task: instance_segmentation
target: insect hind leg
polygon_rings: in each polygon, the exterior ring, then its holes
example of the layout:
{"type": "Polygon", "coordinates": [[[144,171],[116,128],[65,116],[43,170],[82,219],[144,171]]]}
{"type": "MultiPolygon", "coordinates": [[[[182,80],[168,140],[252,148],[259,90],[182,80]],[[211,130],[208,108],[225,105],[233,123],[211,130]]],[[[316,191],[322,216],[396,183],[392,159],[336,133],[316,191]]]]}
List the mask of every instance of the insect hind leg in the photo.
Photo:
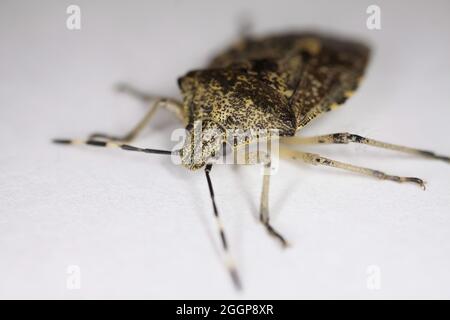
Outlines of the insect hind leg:
{"type": "Polygon", "coordinates": [[[270,181],[271,159],[270,155],[264,153],[262,156],[261,153],[255,152],[251,152],[246,159],[246,164],[251,164],[262,163],[264,166],[263,187],[262,187],[260,207],[260,215],[259,217],[261,222],[266,229],[269,234],[279,241],[284,248],[288,247],[289,243],[285,239],[270,223],[269,206],[269,189],[270,181]]]}
{"type": "Polygon", "coordinates": [[[282,137],[281,142],[285,144],[296,145],[319,144],[344,144],[355,143],[368,145],[379,148],[387,149],[399,152],[415,155],[432,159],[441,160],[450,164],[450,157],[437,154],[433,152],[394,144],[383,142],[355,134],[344,132],[346,133],[338,133],[309,137],[282,137]]]}
{"type": "Polygon", "coordinates": [[[406,182],[413,183],[418,185],[425,190],[425,182],[421,179],[414,177],[405,177],[387,174],[383,172],[376,170],[368,168],[357,166],[323,157],[317,154],[310,153],[297,151],[289,149],[285,147],[280,147],[280,156],[286,158],[295,160],[299,160],[309,164],[316,165],[321,165],[328,166],[345,170],[364,175],[369,176],[382,180],[388,180],[400,183],[404,183],[406,182]]]}

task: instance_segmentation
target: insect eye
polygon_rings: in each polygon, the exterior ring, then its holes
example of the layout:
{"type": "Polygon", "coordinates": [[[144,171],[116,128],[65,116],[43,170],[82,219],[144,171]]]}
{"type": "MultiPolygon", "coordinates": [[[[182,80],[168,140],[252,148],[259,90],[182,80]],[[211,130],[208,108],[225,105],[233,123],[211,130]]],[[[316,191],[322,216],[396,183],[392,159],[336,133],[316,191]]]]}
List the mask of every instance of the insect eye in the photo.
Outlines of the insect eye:
{"type": "Polygon", "coordinates": [[[188,131],[191,131],[192,130],[194,126],[193,123],[189,123],[186,127],[187,132],[188,131]]]}

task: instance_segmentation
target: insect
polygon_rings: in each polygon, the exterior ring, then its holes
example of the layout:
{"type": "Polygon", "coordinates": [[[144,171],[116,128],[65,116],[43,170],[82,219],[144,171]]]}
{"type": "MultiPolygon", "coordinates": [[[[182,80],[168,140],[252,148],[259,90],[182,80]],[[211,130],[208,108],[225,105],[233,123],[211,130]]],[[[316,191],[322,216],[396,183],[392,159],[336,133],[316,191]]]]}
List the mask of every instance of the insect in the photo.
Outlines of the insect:
{"type": "MultiPolygon", "coordinates": [[[[183,166],[190,170],[204,169],[223,249],[226,255],[227,266],[234,284],[239,288],[241,284],[236,267],[229,253],[229,248],[220,216],[211,179],[212,161],[221,150],[224,142],[229,141],[229,130],[277,130],[280,142],[279,155],[283,158],[298,160],[309,164],[333,167],[354,172],[383,180],[389,180],[401,183],[409,182],[425,188],[424,180],[414,177],[403,177],[326,158],[316,154],[296,150],[291,146],[319,144],[340,144],[357,143],[450,162],[450,158],[428,151],[382,142],[350,133],[336,133],[310,137],[296,136],[297,132],[316,117],[341,105],[350,97],[359,85],[369,59],[370,49],[364,44],[326,35],[305,32],[301,33],[277,34],[259,38],[243,38],[213,59],[207,68],[189,72],[177,80],[183,96],[182,102],[175,99],[149,96],[129,86],[122,86],[121,89],[145,101],[152,102],[152,106],[143,119],[125,136],[113,136],[101,133],[94,133],[85,140],[55,139],[54,143],[67,144],[83,144],[100,147],[117,148],[128,151],[179,156],[183,166]],[[194,143],[194,139],[187,138],[181,148],[172,151],[137,147],[130,144],[148,123],[159,107],[167,107],[183,122],[189,137],[195,136],[195,122],[201,120],[200,143],[194,143]]],[[[260,220],[267,230],[284,248],[288,241],[271,225],[269,211],[269,187],[270,175],[263,175],[262,195],[260,205],[260,220]]],[[[251,154],[245,158],[245,164],[260,164],[270,170],[272,160],[271,153],[267,151],[263,156],[251,154]]],[[[237,149],[255,142],[261,138],[257,133],[241,139],[233,138],[232,148],[237,149]]]]}

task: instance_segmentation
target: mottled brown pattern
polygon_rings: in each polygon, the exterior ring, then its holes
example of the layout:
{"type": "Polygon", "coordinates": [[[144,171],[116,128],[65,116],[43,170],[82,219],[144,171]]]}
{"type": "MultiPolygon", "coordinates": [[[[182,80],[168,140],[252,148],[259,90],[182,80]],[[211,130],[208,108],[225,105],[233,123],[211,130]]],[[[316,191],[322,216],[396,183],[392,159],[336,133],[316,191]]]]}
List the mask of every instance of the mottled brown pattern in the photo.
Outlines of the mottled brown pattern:
{"type": "Polygon", "coordinates": [[[209,69],[190,72],[181,79],[181,88],[183,92],[185,113],[189,116],[190,121],[210,119],[227,129],[279,129],[283,135],[292,135],[295,131],[292,112],[288,104],[289,100],[282,92],[282,88],[287,87],[275,73],[268,72],[263,75],[247,69],[229,67],[221,69],[209,69]],[[269,77],[273,77],[273,81],[265,80],[269,77]]]}
{"type": "MultiPolygon", "coordinates": [[[[265,37],[257,39],[246,39],[237,43],[214,58],[209,67],[221,69],[231,67],[235,65],[252,65],[254,61],[271,61],[271,71],[277,75],[276,80],[281,79],[284,86],[279,88],[289,100],[288,107],[294,115],[293,121],[297,130],[304,126],[311,120],[321,113],[331,110],[334,106],[344,103],[350,94],[356,89],[365,69],[369,56],[369,50],[365,45],[358,43],[313,33],[292,33],[265,37]]],[[[264,68],[254,68],[258,72],[263,72],[264,68]]]]}
{"type": "MultiPolygon", "coordinates": [[[[196,121],[207,121],[207,128],[226,130],[235,129],[245,131],[260,129],[268,130],[277,128],[280,136],[294,136],[295,132],[316,116],[344,102],[356,87],[367,63],[369,51],[365,45],[310,33],[286,34],[258,39],[247,39],[239,42],[213,59],[207,69],[192,71],[179,79],[179,85],[183,95],[183,112],[190,127],[196,121]]],[[[217,151],[220,144],[216,142],[212,144],[202,139],[206,143],[201,153],[204,160],[217,151]]],[[[185,160],[192,157],[195,148],[184,147],[185,160]]],[[[205,161],[202,161],[190,169],[195,169],[204,165],[205,161]]],[[[244,142],[249,144],[254,137],[244,142]]]]}

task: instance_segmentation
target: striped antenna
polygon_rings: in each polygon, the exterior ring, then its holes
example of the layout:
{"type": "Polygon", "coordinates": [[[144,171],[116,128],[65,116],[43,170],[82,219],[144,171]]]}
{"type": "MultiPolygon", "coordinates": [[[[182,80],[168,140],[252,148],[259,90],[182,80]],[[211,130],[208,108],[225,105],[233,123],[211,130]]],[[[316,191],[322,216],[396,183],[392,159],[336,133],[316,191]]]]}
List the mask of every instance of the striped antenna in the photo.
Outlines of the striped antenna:
{"type": "Polygon", "coordinates": [[[107,141],[91,140],[93,139],[87,140],[82,140],[72,139],[74,140],[66,139],[54,139],[53,142],[58,144],[79,145],[87,145],[99,147],[112,148],[119,148],[123,150],[155,154],[170,155],[177,153],[179,151],[173,151],[154,149],[145,148],[141,148],[122,143],[107,141]]]}
{"type": "Polygon", "coordinates": [[[223,248],[225,252],[226,258],[226,265],[235,286],[238,290],[242,289],[241,281],[240,281],[234,261],[230,253],[222,222],[216,205],[213,188],[210,176],[210,172],[212,168],[212,164],[207,164],[205,168],[205,172],[212,202],[214,214],[217,224],[223,248]]]}

